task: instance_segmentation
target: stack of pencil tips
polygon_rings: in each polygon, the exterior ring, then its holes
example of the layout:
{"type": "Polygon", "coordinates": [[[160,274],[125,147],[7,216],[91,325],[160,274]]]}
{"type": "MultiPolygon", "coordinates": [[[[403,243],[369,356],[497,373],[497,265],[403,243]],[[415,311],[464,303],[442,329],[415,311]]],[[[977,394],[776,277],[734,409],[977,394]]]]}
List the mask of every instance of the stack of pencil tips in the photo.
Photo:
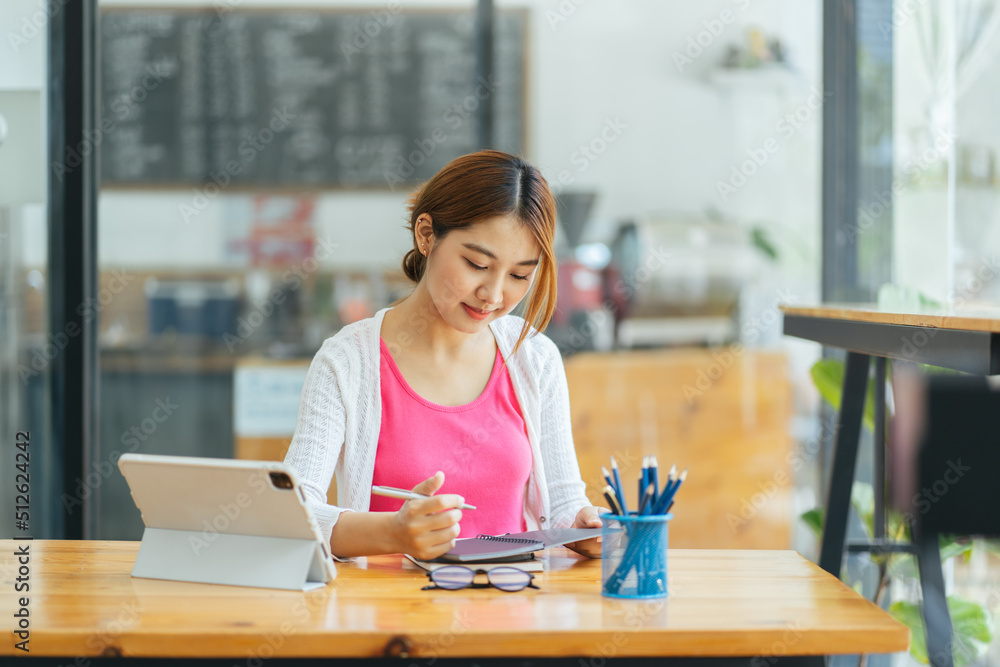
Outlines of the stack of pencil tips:
{"type": "MultiPolygon", "coordinates": [[[[676,463],[672,465],[662,490],[660,489],[658,471],[658,462],[655,456],[644,456],[637,485],[636,515],[667,514],[673,506],[676,493],[687,477],[687,469],[678,474],[676,463]]],[[[617,460],[611,456],[611,470],[602,466],[601,471],[607,485],[601,490],[613,514],[627,516],[629,512],[617,460]]]]}

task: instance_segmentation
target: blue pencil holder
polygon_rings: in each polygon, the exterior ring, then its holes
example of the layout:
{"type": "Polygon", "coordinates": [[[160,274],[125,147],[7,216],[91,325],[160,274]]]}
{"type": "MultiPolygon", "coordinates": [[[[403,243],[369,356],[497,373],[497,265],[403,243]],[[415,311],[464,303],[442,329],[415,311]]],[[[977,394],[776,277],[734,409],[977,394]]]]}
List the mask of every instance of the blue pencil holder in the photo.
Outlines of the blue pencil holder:
{"type": "Polygon", "coordinates": [[[668,523],[673,514],[640,516],[631,511],[627,517],[605,512],[600,515],[603,525],[602,556],[602,595],[615,598],[639,599],[660,598],[668,596],[667,571],[668,523]]]}

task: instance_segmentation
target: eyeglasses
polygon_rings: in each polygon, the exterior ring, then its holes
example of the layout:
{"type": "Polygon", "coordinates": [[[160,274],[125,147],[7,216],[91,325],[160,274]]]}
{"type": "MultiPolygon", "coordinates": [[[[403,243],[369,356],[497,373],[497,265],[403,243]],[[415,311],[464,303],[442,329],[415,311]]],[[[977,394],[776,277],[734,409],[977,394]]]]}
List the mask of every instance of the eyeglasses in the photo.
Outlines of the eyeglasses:
{"type": "Polygon", "coordinates": [[[522,590],[527,587],[538,589],[532,582],[535,575],[514,567],[499,567],[488,570],[480,569],[476,570],[460,565],[449,565],[434,570],[427,573],[428,578],[436,585],[424,586],[422,590],[442,589],[451,590],[456,590],[468,587],[473,588],[487,588],[491,586],[507,592],[514,592],[522,590]],[[488,583],[475,583],[474,579],[477,574],[486,574],[488,583]]]}

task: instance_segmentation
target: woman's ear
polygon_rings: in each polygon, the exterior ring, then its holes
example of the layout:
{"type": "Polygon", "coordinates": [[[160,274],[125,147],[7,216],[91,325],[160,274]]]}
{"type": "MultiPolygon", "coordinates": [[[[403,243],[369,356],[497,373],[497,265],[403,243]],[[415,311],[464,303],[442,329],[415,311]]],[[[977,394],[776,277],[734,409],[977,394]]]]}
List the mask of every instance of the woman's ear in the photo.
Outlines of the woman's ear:
{"type": "Polygon", "coordinates": [[[430,214],[424,213],[419,215],[416,221],[414,231],[417,244],[420,251],[425,255],[429,253],[433,243],[434,237],[432,225],[432,219],[430,214]]]}

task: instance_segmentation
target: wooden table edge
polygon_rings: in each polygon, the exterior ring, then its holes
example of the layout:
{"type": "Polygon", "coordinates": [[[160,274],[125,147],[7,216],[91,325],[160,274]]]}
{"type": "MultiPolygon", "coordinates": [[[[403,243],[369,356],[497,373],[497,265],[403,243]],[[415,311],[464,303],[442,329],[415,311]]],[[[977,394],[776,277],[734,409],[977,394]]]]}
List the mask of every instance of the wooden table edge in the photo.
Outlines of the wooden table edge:
{"type": "Polygon", "coordinates": [[[843,305],[817,306],[778,305],[783,315],[808,318],[886,324],[990,333],[1000,333],[1000,312],[997,318],[986,317],[972,314],[964,315],[952,313],[920,313],[886,312],[868,308],[852,308],[843,305]]]}

